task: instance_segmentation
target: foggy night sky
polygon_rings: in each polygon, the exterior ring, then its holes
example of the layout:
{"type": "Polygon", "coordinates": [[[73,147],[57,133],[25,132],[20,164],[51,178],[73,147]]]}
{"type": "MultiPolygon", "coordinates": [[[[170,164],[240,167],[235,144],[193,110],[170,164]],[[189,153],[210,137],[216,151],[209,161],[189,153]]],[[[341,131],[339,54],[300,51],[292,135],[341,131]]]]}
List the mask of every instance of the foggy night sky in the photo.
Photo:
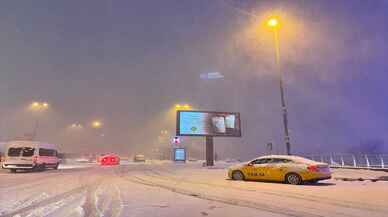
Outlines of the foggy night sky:
{"type": "Polygon", "coordinates": [[[281,58],[286,88],[286,98],[289,108],[290,136],[296,152],[314,153],[338,151],[344,152],[364,140],[373,139],[384,140],[388,145],[388,104],[386,100],[388,96],[388,45],[385,41],[388,37],[388,1],[292,1],[220,0],[110,1],[94,0],[72,1],[8,1],[0,4],[0,136],[3,141],[31,131],[35,120],[39,119],[38,139],[61,144],[62,151],[85,151],[91,148],[98,151],[122,151],[145,150],[154,144],[161,129],[168,129],[172,134],[175,129],[173,116],[167,117],[168,110],[176,103],[191,103],[196,109],[241,112],[243,132],[242,139],[216,139],[216,148],[222,156],[247,158],[261,154],[267,142],[273,141],[279,151],[283,151],[283,133],[278,82],[274,67],[272,32],[261,25],[273,10],[282,15],[280,35],[281,58]],[[66,127],[76,121],[86,125],[98,118],[105,124],[99,131],[86,128],[81,132],[70,132],[66,127]],[[51,110],[41,114],[33,114],[25,109],[34,100],[50,102],[51,110]],[[200,80],[200,73],[221,72],[226,78],[219,80],[200,80]],[[256,15],[255,19],[239,9],[256,15]]]}

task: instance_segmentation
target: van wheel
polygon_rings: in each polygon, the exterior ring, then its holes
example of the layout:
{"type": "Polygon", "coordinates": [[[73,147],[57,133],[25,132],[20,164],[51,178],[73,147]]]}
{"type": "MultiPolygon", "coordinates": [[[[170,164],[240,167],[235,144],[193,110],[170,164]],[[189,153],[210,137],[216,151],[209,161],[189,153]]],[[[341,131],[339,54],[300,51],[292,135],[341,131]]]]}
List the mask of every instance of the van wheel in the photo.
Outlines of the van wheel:
{"type": "Polygon", "coordinates": [[[34,165],[32,169],[33,172],[35,172],[39,171],[40,167],[39,165],[34,165]]]}
{"type": "Polygon", "coordinates": [[[17,170],[15,169],[11,169],[10,172],[12,173],[16,173],[17,170]]]}
{"type": "Polygon", "coordinates": [[[44,171],[46,169],[46,165],[45,164],[41,164],[40,166],[39,164],[39,171],[44,171]]]}

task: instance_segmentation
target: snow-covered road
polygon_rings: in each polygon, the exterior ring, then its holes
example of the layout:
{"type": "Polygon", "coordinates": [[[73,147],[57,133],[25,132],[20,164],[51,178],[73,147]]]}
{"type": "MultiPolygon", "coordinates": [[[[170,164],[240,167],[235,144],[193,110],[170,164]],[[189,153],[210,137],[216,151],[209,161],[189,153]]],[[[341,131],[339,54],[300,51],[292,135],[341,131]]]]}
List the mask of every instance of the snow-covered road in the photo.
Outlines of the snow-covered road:
{"type": "MultiPolygon", "coordinates": [[[[156,162],[143,164],[129,164],[113,167],[102,167],[95,165],[64,165],[59,171],[50,170],[43,172],[13,174],[3,170],[0,171],[0,216],[27,216],[31,217],[54,216],[66,216],[70,217],[85,216],[116,216],[150,217],[157,216],[164,217],[219,216],[258,217],[286,216],[311,217],[326,216],[330,217],[343,216],[355,217],[359,216],[378,217],[388,216],[388,182],[355,181],[351,182],[332,179],[319,184],[295,186],[276,183],[250,182],[229,181],[226,176],[226,170],[221,166],[215,169],[202,168],[199,163],[177,164],[156,162]]],[[[335,170],[334,177],[367,178],[388,175],[384,172],[335,170]]]]}

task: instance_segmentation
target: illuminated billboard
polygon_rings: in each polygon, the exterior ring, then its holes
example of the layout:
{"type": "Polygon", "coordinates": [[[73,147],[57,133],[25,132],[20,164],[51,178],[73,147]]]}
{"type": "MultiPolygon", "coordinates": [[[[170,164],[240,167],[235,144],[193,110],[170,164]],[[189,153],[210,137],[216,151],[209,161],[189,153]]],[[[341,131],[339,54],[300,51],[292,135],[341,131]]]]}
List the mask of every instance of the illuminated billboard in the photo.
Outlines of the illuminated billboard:
{"type": "Polygon", "coordinates": [[[218,112],[196,111],[177,111],[177,136],[216,136],[237,137],[241,137],[241,133],[240,114],[233,112],[218,112]]]}

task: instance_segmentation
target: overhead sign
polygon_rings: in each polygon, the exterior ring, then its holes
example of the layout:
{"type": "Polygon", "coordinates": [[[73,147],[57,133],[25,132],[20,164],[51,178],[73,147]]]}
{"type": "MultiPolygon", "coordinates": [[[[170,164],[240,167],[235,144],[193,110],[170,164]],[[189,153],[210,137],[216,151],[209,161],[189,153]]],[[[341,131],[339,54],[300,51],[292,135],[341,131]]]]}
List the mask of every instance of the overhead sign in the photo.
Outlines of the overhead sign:
{"type": "Polygon", "coordinates": [[[197,111],[177,111],[177,136],[214,136],[237,137],[241,137],[241,133],[240,114],[236,112],[219,112],[197,111]]]}

